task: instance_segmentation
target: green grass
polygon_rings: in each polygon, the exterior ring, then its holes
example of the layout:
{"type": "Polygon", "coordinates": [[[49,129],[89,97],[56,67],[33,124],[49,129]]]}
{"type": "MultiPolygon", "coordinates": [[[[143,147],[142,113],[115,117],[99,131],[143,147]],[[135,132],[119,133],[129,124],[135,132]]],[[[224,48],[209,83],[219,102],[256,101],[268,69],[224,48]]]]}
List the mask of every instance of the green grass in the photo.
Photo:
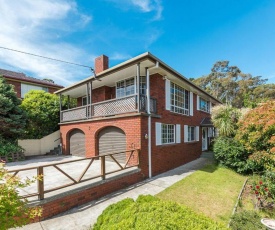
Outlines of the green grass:
{"type": "Polygon", "coordinates": [[[229,169],[228,169],[211,164],[206,166],[202,169],[194,173],[158,194],[157,197],[164,200],[174,201],[187,206],[197,212],[200,212],[213,219],[227,224],[230,218],[233,209],[240,191],[245,180],[245,177],[238,174],[229,169]]]}

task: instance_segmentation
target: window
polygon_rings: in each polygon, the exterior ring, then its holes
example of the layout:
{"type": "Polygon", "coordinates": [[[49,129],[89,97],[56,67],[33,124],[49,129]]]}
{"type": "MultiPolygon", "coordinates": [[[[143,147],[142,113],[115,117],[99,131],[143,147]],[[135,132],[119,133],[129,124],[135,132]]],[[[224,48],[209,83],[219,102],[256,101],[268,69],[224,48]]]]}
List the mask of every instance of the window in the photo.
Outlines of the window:
{"type": "Polygon", "coordinates": [[[161,145],[175,143],[181,143],[181,125],[179,124],[173,125],[175,124],[165,124],[157,122],[155,123],[156,137],[156,145],[161,145]]]}
{"type": "Polygon", "coordinates": [[[135,79],[133,78],[129,78],[131,79],[128,79],[117,82],[116,87],[116,96],[117,98],[124,97],[130,95],[135,94],[135,79]]]}
{"type": "MultiPolygon", "coordinates": [[[[138,89],[135,90],[136,85],[135,80],[135,78],[131,78],[129,79],[128,79],[117,82],[116,87],[116,94],[117,98],[123,97],[135,94],[137,91],[138,93],[138,89]]],[[[140,94],[145,95],[146,93],[146,77],[144,76],[140,76],[140,94]]]]}
{"type": "Polygon", "coordinates": [[[199,135],[200,131],[200,127],[198,126],[192,126],[184,125],[184,142],[190,142],[199,141],[200,139],[199,135]]]}
{"type": "Polygon", "coordinates": [[[199,109],[202,111],[204,111],[209,113],[210,111],[209,101],[207,101],[202,98],[200,98],[199,101],[199,109]]]}
{"type": "MultiPolygon", "coordinates": [[[[86,97],[82,97],[82,106],[87,105],[87,97],[85,96],[86,97]]],[[[88,97],[89,103],[90,101],[90,94],[88,97]]]]}
{"type": "Polygon", "coordinates": [[[167,124],[162,124],[161,129],[161,143],[164,144],[175,143],[175,125],[167,124]]]}
{"type": "Polygon", "coordinates": [[[39,86],[27,84],[21,83],[21,98],[24,98],[26,93],[27,93],[31,90],[42,90],[46,92],[48,92],[48,88],[46,87],[39,86]]]}
{"type": "Polygon", "coordinates": [[[195,127],[191,126],[188,126],[188,142],[193,141],[195,141],[195,127]]]}
{"type": "Polygon", "coordinates": [[[171,82],[170,93],[171,91],[171,111],[177,113],[183,114],[185,115],[189,115],[189,91],[188,91],[181,87],[171,82]]]}
{"type": "Polygon", "coordinates": [[[146,93],[146,77],[144,76],[140,76],[140,93],[141,95],[145,95],[146,93]]]}

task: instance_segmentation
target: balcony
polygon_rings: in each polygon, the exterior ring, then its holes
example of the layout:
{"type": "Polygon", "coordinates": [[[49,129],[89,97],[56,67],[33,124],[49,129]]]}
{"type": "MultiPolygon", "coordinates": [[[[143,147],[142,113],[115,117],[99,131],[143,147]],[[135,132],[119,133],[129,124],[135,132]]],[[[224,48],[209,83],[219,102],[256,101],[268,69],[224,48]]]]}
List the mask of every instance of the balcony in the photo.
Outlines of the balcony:
{"type": "MultiPolygon", "coordinates": [[[[60,115],[60,119],[61,123],[64,122],[82,120],[100,117],[114,116],[115,115],[128,113],[137,112],[140,110],[140,112],[147,112],[147,100],[144,95],[140,95],[139,103],[140,107],[138,108],[138,95],[132,95],[116,99],[107,100],[105,101],[79,107],[67,110],[61,111],[60,115]]],[[[150,113],[156,114],[157,110],[156,99],[150,98],[150,113]]]]}

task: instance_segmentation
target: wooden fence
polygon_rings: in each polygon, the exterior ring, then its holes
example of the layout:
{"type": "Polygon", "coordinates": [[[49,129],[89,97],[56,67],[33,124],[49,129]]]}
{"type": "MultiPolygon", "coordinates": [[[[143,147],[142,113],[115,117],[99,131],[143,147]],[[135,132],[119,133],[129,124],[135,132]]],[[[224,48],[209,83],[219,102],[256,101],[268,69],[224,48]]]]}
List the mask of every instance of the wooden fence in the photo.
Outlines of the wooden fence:
{"type": "Polygon", "coordinates": [[[37,183],[37,192],[22,196],[22,198],[32,197],[34,196],[38,196],[38,199],[43,200],[45,194],[54,191],[81,183],[94,179],[102,177],[100,178],[105,181],[106,175],[115,173],[124,170],[134,167],[139,167],[139,161],[140,149],[135,149],[124,152],[121,152],[92,157],[91,158],[79,159],[69,161],[50,164],[43,165],[35,167],[22,168],[20,169],[10,170],[7,172],[12,174],[12,176],[16,176],[19,172],[36,169],[37,183]],[[57,185],[53,188],[47,189],[44,184],[44,169],[47,167],[53,167],[65,176],[70,179],[71,182],[64,185],[57,185]],[[79,177],[76,179],[60,168],[59,165],[69,164],[75,162],[79,162],[82,161],[88,161],[88,164],[81,173],[79,177]],[[100,160],[101,173],[98,175],[86,178],[83,178],[88,170],[91,166],[95,160],[100,160]],[[119,168],[115,170],[106,172],[106,159],[107,157],[117,164],[119,168]],[[116,158],[116,154],[117,155],[122,153],[129,154],[124,164],[119,162],[116,158]],[[135,157],[134,161],[130,161],[135,157]]]}

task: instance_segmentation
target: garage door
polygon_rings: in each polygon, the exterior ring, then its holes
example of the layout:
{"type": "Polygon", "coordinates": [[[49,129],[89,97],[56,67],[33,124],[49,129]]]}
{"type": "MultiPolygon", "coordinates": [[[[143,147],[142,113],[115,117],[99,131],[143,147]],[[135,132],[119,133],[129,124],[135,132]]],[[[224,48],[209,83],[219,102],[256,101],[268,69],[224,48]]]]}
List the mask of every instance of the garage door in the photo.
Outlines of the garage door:
{"type": "Polygon", "coordinates": [[[74,130],[70,133],[70,154],[75,155],[73,156],[78,156],[85,157],[85,134],[80,130],[76,130],[78,129],[74,130]]]}
{"type": "MultiPolygon", "coordinates": [[[[124,132],[120,129],[116,127],[110,127],[103,129],[99,134],[99,139],[98,137],[99,145],[99,155],[109,154],[111,153],[124,152],[126,149],[126,136],[124,132]]],[[[125,163],[126,159],[126,153],[122,153],[120,154],[116,154],[115,157],[119,162],[124,163],[125,163]]],[[[110,160],[110,159],[111,158],[107,159],[110,160]]]]}

